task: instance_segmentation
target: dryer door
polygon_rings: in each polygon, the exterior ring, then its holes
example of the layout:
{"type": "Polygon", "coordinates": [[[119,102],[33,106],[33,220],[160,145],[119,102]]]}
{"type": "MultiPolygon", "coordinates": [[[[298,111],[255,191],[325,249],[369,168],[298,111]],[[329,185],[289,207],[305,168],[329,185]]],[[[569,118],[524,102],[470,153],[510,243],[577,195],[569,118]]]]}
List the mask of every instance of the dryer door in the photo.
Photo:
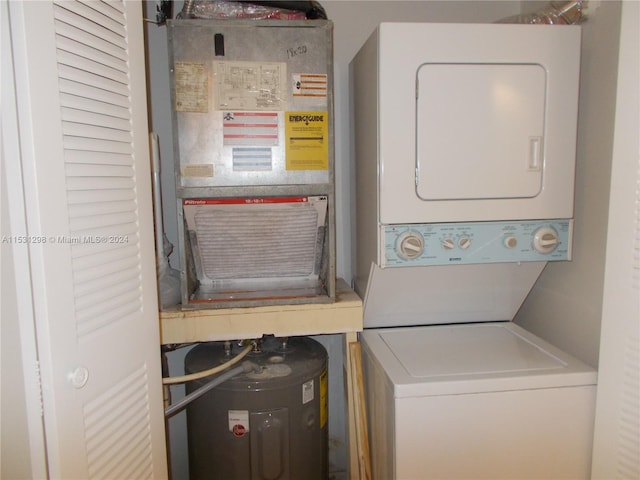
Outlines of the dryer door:
{"type": "Polygon", "coordinates": [[[538,64],[465,64],[427,63],[420,66],[417,73],[416,136],[416,193],[423,200],[455,200],[529,198],[537,196],[542,190],[544,116],[546,84],[545,70],[538,64]]]}
{"type": "Polygon", "coordinates": [[[371,208],[378,207],[380,224],[401,224],[572,218],[573,211],[580,49],[580,27],[539,25],[382,23],[373,39],[354,60],[354,100],[358,191],[376,191],[380,197],[365,200],[371,208]]]}

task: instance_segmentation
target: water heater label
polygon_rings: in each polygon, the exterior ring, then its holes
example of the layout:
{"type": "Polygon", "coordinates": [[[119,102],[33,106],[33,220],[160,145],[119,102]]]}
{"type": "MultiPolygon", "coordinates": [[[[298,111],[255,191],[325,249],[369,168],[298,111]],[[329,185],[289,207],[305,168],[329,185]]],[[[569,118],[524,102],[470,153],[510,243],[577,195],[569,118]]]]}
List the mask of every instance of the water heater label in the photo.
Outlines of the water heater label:
{"type": "Polygon", "coordinates": [[[314,398],[314,384],[313,380],[309,380],[302,385],[302,403],[305,404],[312,401],[314,398]]]}
{"type": "Polygon", "coordinates": [[[231,432],[236,436],[242,436],[249,431],[249,412],[246,410],[229,410],[228,413],[229,431],[231,432]]]}

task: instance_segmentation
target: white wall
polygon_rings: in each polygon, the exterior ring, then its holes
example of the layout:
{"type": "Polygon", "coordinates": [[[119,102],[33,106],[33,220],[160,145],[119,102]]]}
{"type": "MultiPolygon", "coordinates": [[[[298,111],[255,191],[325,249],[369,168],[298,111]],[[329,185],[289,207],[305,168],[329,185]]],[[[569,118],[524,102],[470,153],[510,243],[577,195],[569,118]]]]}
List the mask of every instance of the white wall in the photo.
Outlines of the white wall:
{"type": "Polygon", "coordinates": [[[604,275],[606,238],[612,154],[620,25],[620,2],[590,0],[587,21],[583,24],[582,57],[576,170],[575,221],[572,262],[549,263],[515,319],[520,325],[593,366],[597,366],[599,347],[604,275]]]}

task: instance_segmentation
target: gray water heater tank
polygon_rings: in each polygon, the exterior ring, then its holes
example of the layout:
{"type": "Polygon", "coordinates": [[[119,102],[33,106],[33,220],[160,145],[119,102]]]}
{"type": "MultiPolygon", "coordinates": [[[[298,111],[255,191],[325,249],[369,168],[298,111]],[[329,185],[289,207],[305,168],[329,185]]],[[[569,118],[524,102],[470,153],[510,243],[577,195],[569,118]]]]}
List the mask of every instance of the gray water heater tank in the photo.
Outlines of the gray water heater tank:
{"type": "MultiPolygon", "coordinates": [[[[187,410],[190,479],[251,480],[324,480],[328,478],[328,385],[327,352],[321,344],[309,337],[292,337],[285,340],[266,336],[261,343],[259,351],[250,353],[244,360],[254,362],[256,370],[241,374],[221,384],[191,403],[187,410]]],[[[211,342],[197,345],[185,357],[185,373],[189,374],[211,368],[231,359],[224,349],[224,342],[211,342]]],[[[190,393],[208,382],[211,377],[187,383],[186,392],[190,393]]],[[[240,351],[236,346],[234,354],[240,351]]]]}

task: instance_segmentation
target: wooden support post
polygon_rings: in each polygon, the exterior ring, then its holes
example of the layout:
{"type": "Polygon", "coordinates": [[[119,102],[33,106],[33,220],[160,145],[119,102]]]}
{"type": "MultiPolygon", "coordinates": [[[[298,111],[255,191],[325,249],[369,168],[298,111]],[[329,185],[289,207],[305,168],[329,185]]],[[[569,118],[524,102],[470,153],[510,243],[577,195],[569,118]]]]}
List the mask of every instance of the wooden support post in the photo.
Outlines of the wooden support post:
{"type": "Polygon", "coordinates": [[[350,385],[350,390],[351,396],[349,404],[349,408],[353,418],[350,418],[350,425],[354,429],[350,431],[350,449],[351,479],[366,480],[371,480],[371,468],[367,421],[361,351],[361,344],[357,341],[353,341],[348,344],[349,355],[350,385]]]}

